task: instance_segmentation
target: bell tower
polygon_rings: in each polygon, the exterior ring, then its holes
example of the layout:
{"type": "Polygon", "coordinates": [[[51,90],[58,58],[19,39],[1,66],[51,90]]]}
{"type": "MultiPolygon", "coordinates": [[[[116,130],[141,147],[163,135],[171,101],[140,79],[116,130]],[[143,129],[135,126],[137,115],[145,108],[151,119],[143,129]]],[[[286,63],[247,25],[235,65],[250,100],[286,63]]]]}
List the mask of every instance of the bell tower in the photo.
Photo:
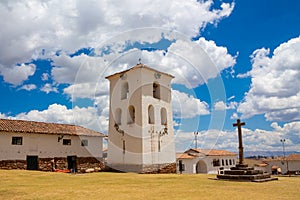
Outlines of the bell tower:
{"type": "Polygon", "coordinates": [[[171,94],[171,81],[174,77],[166,73],[160,72],[142,64],[139,64],[127,70],[106,77],[110,82],[110,108],[109,119],[108,142],[108,156],[107,163],[110,167],[120,171],[141,173],[158,171],[176,163],[172,113],[171,94]]]}

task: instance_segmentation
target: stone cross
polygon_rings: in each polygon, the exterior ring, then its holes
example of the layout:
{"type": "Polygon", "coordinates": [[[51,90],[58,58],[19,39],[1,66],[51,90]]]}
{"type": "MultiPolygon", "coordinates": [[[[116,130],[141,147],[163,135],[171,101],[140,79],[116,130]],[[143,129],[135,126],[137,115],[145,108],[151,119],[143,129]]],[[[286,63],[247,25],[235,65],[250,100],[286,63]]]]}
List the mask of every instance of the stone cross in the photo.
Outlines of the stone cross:
{"type": "Polygon", "coordinates": [[[237,123],[234,123],[233,126],[236,127],[237,125],[238,129],[238,133],[239,147],[239,163],[240,165],[244,164],[244,155],[243,150],[242,135],[242,131],[241,127],[245,125],[245,122],[241,122],[240,119],[237,119],[237,123]]]}

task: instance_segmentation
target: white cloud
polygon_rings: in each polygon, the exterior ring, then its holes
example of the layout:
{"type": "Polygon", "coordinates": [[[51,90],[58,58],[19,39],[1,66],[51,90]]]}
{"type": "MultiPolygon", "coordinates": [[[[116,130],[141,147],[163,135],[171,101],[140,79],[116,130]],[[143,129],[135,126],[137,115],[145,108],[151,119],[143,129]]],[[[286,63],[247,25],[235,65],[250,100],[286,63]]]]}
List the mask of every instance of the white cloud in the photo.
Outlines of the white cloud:
{"type": "MultiPolygon", "coordinates": [[[[274,130],[270,131],[258,129],[254,130],[243,128],[243,144],[245,153],[252,151],[265,151],[269,152],[276,151],[282,151],[282,144],[280,140],[284,138],[286,139],[286,151],[300,151],[299,143],[300,141],[300,135],[299,131],[300,127],[300,122],[291,122],[293,123],[288,123],[281,127],[277,125],[273,124],[274,130]]],[[[238,152],[238,141],[237,130],[231,131],[211,130],[206,131],[200,131],[198,135],[198,142],[197,144],[198,148],[211,149],[222,149],[229,150],[234,152],[238,152]]],[[[177,151],[183,151],[195,147],[194,132],[183,132],[179,130],[175,131],[176,137],[175,136],[176,146],[177,151]]]]}
{"type": "Polygon", "coordinates": [[[41,80],[44,81],[48,81],[49,77],[49,74],[47,73],[43,73],[41,77],[41,80]]]}
{"type": "Polygon", "coordinates": [[[238,112],[241,112],[243,117],[250,117],[259,114],[265,114],[266,119],[270,121],[283,121],[300,120],[300,87],[299,89],[300,81],[300,37],[290,39],[290,40],[282,44],[275,49],[272,56],[269,56],[271,50],[263,48],[254,51],[251,57],[252,59],[252,69],[249,73],[251,74],[252,78],[251,88],[246,94],[244,101],[239,105],[238,112]]]}
{"type": "Polygon", "coordinates": [[[32,84],[26,84],[28,85],[24,85],[18,89],[22,90],[26,90],[29,91],[33,90],[37,88],[36,85],[32,84]]]}
{"type": "Polygon", "coordinates": [[[70,109],[63,105],[56,104],[52,104],[45,110],[40,111],[36,110],[32,110],[27,113],[21,113],[12,118],[18,119],[38,121],[45,122],[62,123],[71,124],[75,124],[84,126],[84,127],[103,132],[107,132],[108,123],[107,119],[103,116],[99,116],[97,112],[97,108],[92,107],[80,108],[76,106],[74,108],[70,109]]]}
{"type": "MultiPolygon", "coordinates": [[[[83,47],[95,47],[106,40],[119,34],[134,29],[141,29],[147,27],[159,27],[166,30],[165,32],[176,31],[183,33],[190,38],[199,35],[199,30],[203,29],[208,23],[213,24],[217,24],[221,19],[230,15],[234,7],[234,3],[222,3],[220,9],[212,9],[213,1],[211,0],[198,2],[193,0],[179,1],[181,0],[168,0],[164,1],[154,0],[148,0],[136,2],[131,0],[121,1],[114,0],[109,2],[103,1],[65,1],[53,0],[45,1],[31,0],[26,2],[14,1],[5,1],[0,3],[0,17],[3,19],[10,19],[0,21],[1,30],[0,37],[1,46],[0,53],[1,66],[9,67],[19,63],[23,63],[41,56],[53,55],[58,50],[62,50],[66,52],[72,52],[83,47]]],[[[161,39],[162,35],[162,31],[157,32],[155,35],[146,31],[141,35],[129,35],[126,40],[155,42],[161,39]]],[[[172,34],[165,34],[166,37],[172,34]]]]}
{"type": "Polygon", "coordinates": [[[178,90],[172,90],[172,104],[173,116],[176,118],[192,118],[199,115],[205,115],[209,114],[208,105],[206,102],[200,101],[200,99],[197,99],[185,93],[177,91],[178,90]]]}
{"type": "Polygon", "coordinates": [[[23,64],[12,67],[11,68],[5,67],[0,64],[0,73],[3,77],[5,82],[11,83],[12,84],[16,86],[21,84],[23,81],[27,80],[29,76],[31,76],[35,73],[36,67],[34,64],[24,64],[23,62],[23,64]]]}
{"type": "Polygon", "coordinates": [[[40,90],[48,94],[48,93],[53,92],[58,93],[58,89],[57,88],[52,86],[51,84],[47,83],[40,89],[40,90]]]}
{"type": "Polygon", "coordinates": [[[83,54],[71,57],[65,54],[53,57],[52,67],[52,74],[54,82],[61,84],[65,83],[70,85],[63,92],[75,98],[93,98],[99,95],[108,94],[109,91],[108,82],[104,77],[114,73],[125,70],[133,66],[138,62],[137,58],[142,58],[142,62],[152,68],[169,73],[175,76],[173,83],[182,84],[189,88],[195,87],[206,82],[211,78],[214,78],[224,69],[235,64],[235,58],[228,54],[226,48],[216,46],[214,42],[209,41],[205,42],[204,38],[200,38],[201,44],[196,41],[190,41],[178,40],[170,45],[166,51],[162,50],[151,51],[141,50],[135,48],[122,52],[112,52],[108,54],[97,57],[83,54]],[[210,56],[213,58],[217,66],[212,62],[210,56]],[[208,48],[209,53],[205,52],[208,48]]]}
{"type": "Polygon", "coordinates": [[[214,104],[214,109],[216,110],[220,110],[235,109],[237,106],[237,102],[228,102],[230,103],[226,105],[223,101],[219,101],[214,104]]]}

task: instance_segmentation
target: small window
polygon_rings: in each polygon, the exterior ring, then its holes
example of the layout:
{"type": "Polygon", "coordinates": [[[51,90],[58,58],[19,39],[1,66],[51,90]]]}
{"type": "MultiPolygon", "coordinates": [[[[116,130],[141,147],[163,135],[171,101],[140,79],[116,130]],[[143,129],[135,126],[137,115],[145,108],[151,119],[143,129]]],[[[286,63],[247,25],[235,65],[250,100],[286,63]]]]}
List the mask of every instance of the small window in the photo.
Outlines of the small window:
{"type": "Polygon", "coordinates": [[[83,139],[82,141],[81,139],[81,146],[88,146],[88,140],[87,139],[83,139]]]}
{"type": "Polygon", "coordinates": [[[123,99],[127,99],[129,95],[129,89],[128,82],[124,82],[122,85],[121,93],[121,97],[122,101],[123,99]]]}
{"type": "Polygon", "coordinates": [[[153,82],[153,97],[159,99],[160,99],[160,85],[159,84],[155,82],[154,84],[153,82]]]}
{"type": "Polygon", "coordinates": [[[128,111],[128,124],[134,123],[135,121],[135,110],[134,106],[130,105],[132,106],[129,106],[128,111]]]}
{"type": "Polygon", "coordinates": [[[117,108],[115,112],[115,123],[119,125],[121,125],[121,121],[122,111],[120,108],[117,108]]]}
{"type": "Polygon", "coordinates": [[[63,139],[63,145],[71,145],[71,139],[63,139]]]}
{"type": "Polygon", "coordinates": [[[165,108],[161,108],[161,125],[167,125],[167,112],[165,108]]]}
{"type": "Polygon", "coordinates": [[[125,144],[125,140],[123,140],[123,154],[125,154],[126,150],[125,144]]]}
{"type": "Polygon", "coordinates": [[[224,159],[222,159],[222,166],[226,165],[224,163],[224,159]]]}
{"type": "Polygon", "coordinates": [[[232,165],[232,160],[230,159],[229,161],[229,165],[232,165]]]}
{"type": "Polygon", "coordinates": [[[220,160],[218,159],[214,159],[213,161],[213,165],[214,167],[219,166],[220,166],[220,160]]]}
{"type": "Polygon", "coordinates": [[[150,124],[154,124],[155,123],[154,116],[154,107],[151,105],[149,105],[148,110],[148,123],[150,124]]]}
{"type": "Polygon", "coordinates": [[[228,160],[226,158],[226,166],[228,166],[228,160]]]}
{"type": "Polygon", "coordinates": [[[12,137],[12,145],[22,145],[22,139],[24,138],[20,137],[12,137]]]}

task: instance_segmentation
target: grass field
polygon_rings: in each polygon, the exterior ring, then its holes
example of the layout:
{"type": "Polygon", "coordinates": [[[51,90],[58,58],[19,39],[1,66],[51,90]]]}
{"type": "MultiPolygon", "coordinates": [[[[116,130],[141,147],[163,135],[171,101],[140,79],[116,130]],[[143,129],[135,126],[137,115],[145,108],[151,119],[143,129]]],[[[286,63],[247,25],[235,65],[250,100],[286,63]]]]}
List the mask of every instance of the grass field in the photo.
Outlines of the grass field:
{"type": "Polygon", "coordinates": [[[118,200],[127,199],[178,199],[182,200],[189,199],[251,199],[300,199],[300,177],[279,177],[279,181],[275,181],[262,183],[242,182],[219,181],[207,179],[216,175],[199,175],[155,174],[112,173],[70,174],[46,172],[11,170],[0,170],[0,199],[74,199],[114,199],[118,200]]]}

